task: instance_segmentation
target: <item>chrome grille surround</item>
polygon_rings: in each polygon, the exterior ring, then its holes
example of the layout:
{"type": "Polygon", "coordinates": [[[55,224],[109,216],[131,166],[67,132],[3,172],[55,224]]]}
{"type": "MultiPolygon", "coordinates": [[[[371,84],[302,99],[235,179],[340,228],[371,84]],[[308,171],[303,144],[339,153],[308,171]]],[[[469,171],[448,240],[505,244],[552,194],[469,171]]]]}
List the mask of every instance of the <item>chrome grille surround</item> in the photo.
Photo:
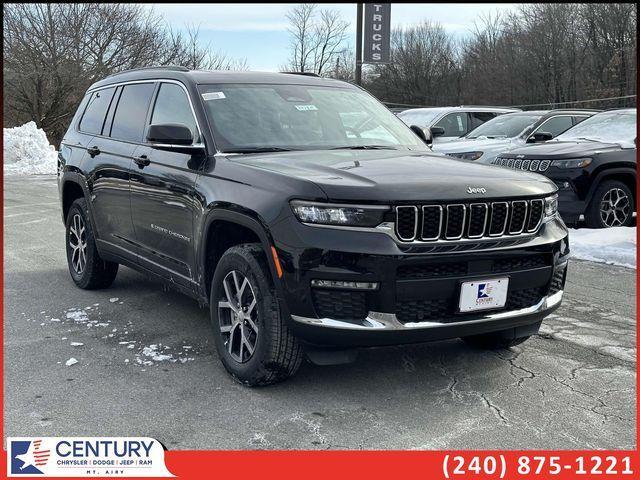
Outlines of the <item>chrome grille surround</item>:
{"type": "Polygon", "coordinates": [[[395,223],[391,223],[397,240],[404,243],[454,242],[458,240],[473,240],[533,234],[538,231],[544,220],[544,199],[538,199],[486,202],[428,204],[420,206],[403,205],[395,207],[395,223]],[[450,221],[456,222],[450,225],[450,221]],[[403,223],[399,229],[399,223],[403,223]]]}
{"type": "Polygon", "coordinates": [[[395,232],[398,238],[402,241],[406,242],[410,242],[416,239],[417,235],[418,227],[418,216],[417,214],[418,210],[416,206],[399,206],[395,208],[396,212],[395,232]],[[413,214],[413,235],[409,237],[405,235],[403,236],[401,232],[405,227],[404,223],[410,221],[401,219],[401,215],[407,215],[408,217],[413,214]],[[404,210],[407,212],[403,214],[404,210]],[[409,213],[410,210],[413,213],[409,213]]]}

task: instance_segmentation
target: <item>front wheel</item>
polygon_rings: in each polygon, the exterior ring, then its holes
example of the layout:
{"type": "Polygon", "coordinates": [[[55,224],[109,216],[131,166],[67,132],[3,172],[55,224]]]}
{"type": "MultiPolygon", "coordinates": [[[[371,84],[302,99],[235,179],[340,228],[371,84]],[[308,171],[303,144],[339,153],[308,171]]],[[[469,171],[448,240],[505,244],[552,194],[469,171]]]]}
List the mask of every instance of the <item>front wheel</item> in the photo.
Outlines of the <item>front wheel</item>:
{"type": "Polygon", "coordinates": [[[303,356],[302,350],[298,342],[289,331],[283,319],[263,249],[258,244],[245,244],[230,248],[223,255],[216,268],[211,286],[210,300],[211,318],[216,347],[222,363],[231,376],[241,383],[250,386],[268,385],[281,381],[293,375],[300,366],[303,356]]]}
{"type": "Polygon", "coordinates": [[[591,201],[585,216],[586,223],[589,228],[606,228],[620,226],[628,226],[632,223],[633,209],[634,202],[632,193],[627,185],[619,181],[611,180],[607,180],[598,186],[591,201]]]}
{"type": "Polygon", "coordinates": [[[73,202],[67,215],[66,224],[66,249],[69,272],[75,284],[81,289],[94,289],[105,288],[111,285],[115,279],[118,269],[118,264],[101,259],[96,246],[95,239],[89,218],[87,202],[83,197],[73,202]]]}

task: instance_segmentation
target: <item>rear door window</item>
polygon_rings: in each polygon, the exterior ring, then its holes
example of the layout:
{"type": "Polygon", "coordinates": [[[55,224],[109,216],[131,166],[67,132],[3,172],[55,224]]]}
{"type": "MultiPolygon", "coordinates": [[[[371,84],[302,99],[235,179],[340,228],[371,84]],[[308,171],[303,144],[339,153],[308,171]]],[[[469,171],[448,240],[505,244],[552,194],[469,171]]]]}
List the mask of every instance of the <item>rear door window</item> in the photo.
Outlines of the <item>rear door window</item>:
{"type": "Polygon", "coordinates": [[[91,134],[97,135],[101,134],[105,118],[106,113],[110,105],[115,89],[115,87],[100,90],[91,94],[91,97],[88,103],[79,125],[80,131],[91,134]]]}
{"type": "Polygon", "coordinates": [[[148,110],[155,87],[155,83],[144,83],[140,84],[135,84],[125,85],[118,101],[118,104],[114,116],[110,136],[115,139],[136,142],[142,142],[145,128],[148,110]]]}
{"type": "Polygon", "coordinates": [[[182,87],[176,84],[170,83],[162,83],[156,100],[151,120],[151,124],[179,123],[187,126],[190,130],[195,141],[198,141],[199,135],[195,119],[193,115],[187,95],[182,87]]]}
{"type": "Polygon", "coordinates": [[[468,130],[468,120],[466,112],[457,112],[446,115],[434,126],[442,127],[445,132],[443,137],[458,137],[466,134],[468,130]]]}

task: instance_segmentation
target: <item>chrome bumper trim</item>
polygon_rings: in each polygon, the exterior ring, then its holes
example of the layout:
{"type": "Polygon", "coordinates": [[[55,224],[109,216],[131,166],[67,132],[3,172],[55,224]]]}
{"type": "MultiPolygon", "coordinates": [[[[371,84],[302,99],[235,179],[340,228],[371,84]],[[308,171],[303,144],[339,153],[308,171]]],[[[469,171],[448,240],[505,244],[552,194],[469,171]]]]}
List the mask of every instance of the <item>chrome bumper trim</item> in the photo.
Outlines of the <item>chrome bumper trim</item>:
{"type": "Polygon", "coordinates": [[[415,322],[403,323],[398,320],[395,314],[370,311],[366,319],[353,321],[338,320],[327,318],[310,318],[292,315],[292,319],[297,322],[309,325],[346,330],[367,330],[371,331],[384,330],[397,330],[428,329],[470,325],[480,323],[486,323],[498,320],[519,317],[542,312],[556,306],[561,302],[563,294],[562,290],[554,294],[543,298],[538,304],[523,309],[486,314],[469,320],[449,323],[435,322],[415,322]]]}

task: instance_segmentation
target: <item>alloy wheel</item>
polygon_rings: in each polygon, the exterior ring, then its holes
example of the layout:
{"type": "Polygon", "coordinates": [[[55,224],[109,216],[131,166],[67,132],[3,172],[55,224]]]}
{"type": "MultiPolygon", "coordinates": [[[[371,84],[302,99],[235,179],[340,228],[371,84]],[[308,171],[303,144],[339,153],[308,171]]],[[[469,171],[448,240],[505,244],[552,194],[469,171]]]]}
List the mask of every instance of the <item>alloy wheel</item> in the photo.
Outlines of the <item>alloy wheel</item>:
{"type": "Polygon", "coordinates": [[[602,198],[600,205],[600,216],[602,221],[607,227],[611,227],[624,225],[628,218],[631,209],[629,196],[627,195],[625,191],[619,188],[612,188],[606,192],[602,198]]]}
{"type": "Polygon", "coordinates": [[[239,363],[245,363],[252,357],[256,347],[259,330],[257,324],[257,311],[256,307],[257,301],[253,288],[248,278],[238,271],[234,270],[227,274],[223,280],[224,298],[218,302],[218,315],[220,327],[226,349],[231,357],[239,363]]]}
{"type": "Polygon", "coordinates": [[[72,224],[69,228],[69,245],[72,249],[71,256],[71,264],[76,274],[81,275],[84,271],[87,261],[87,247],[86,228],[84,220],[80,214],[75,214],[72,220],[72,224]]]}

